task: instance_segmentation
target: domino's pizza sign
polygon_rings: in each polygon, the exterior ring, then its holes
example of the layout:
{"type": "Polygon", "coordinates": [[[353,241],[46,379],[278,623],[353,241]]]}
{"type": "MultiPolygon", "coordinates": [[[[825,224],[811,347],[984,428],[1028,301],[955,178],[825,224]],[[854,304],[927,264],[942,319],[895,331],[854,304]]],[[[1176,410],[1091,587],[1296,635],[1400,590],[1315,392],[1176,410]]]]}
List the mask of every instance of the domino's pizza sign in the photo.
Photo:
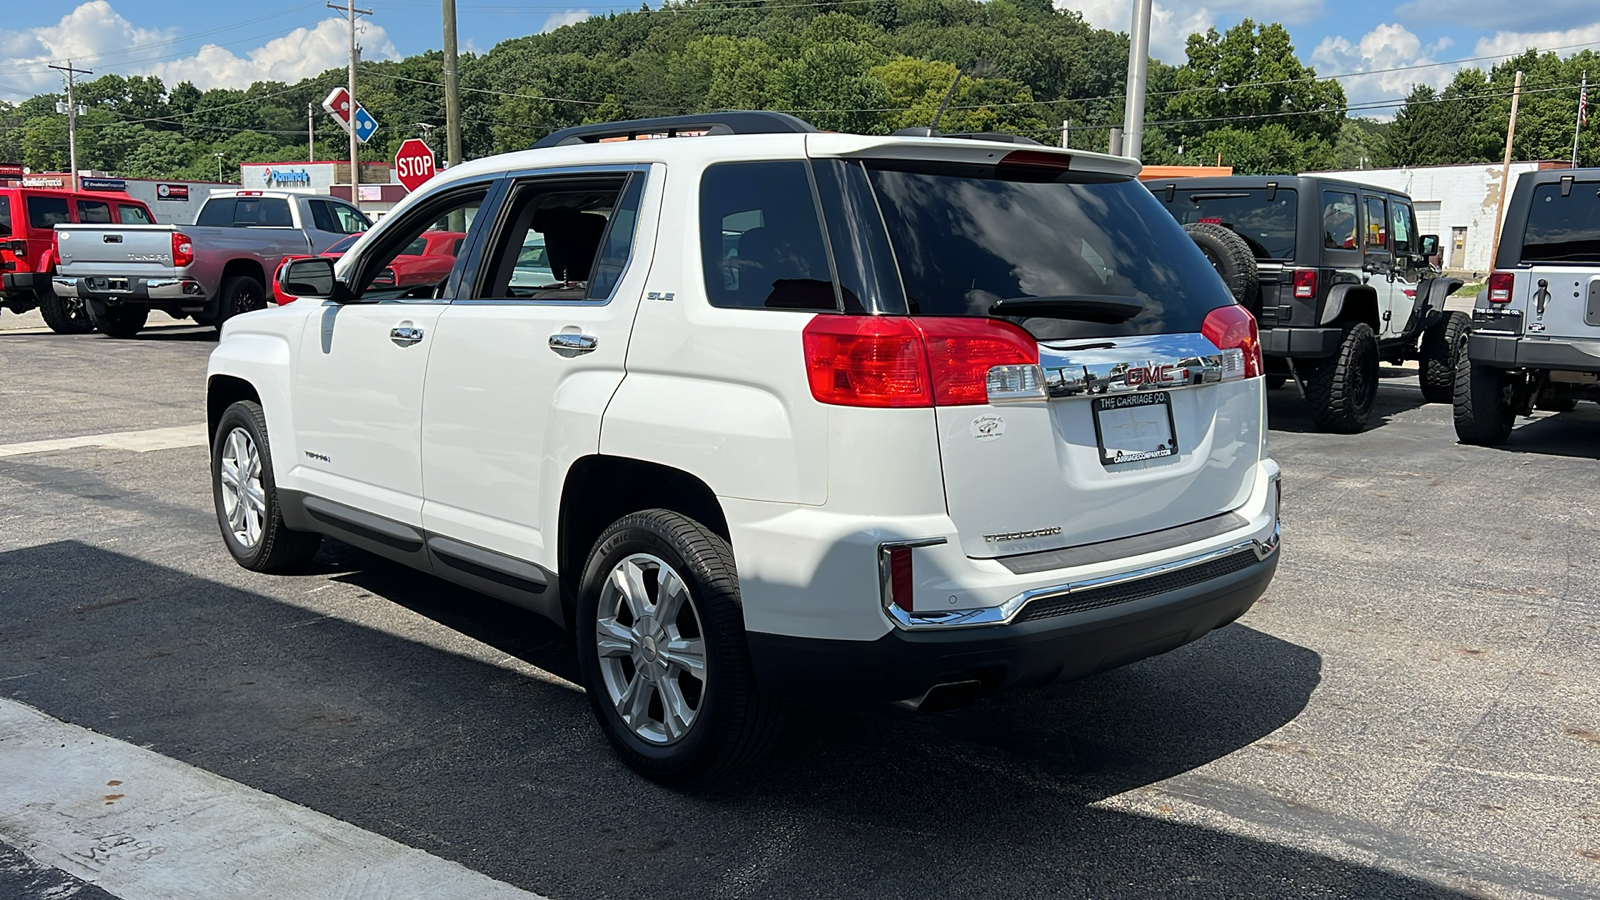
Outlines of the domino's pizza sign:
{"type": "Polygon", "coordinates": [[[262,170],[262,178],[266,187],[309,187],[311,183],[311,176],[305,169],[298,170],[276,169],[269,167],[262,170]]]}

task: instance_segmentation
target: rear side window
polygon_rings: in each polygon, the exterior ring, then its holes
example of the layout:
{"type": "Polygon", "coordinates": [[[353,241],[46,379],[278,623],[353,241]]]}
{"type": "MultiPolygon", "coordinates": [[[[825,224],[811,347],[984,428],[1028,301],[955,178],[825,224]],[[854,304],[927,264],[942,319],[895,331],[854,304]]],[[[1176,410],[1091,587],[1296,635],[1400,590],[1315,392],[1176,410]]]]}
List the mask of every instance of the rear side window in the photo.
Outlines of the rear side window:
{"type": "Polygon", "coordinates": [[[232,227],[234,223],[234,217],[236,202],[235,198],[215,198],[207,201],[202,208],[196,220],[196,226],[225,227],[232,227]]]}
{"type": "Polygon", "coordinates": [[[1322,196],[1323,202],[1322,222],[1324,234],[1324,247],[1331,249],[1354,249],[1358,247],[1357,241],[1358,223],[1356,194],[1337,191],[1324,191],[1322,196]]]}
{"type": "Polygon", "coordinates": [[[1001,177],[995,167],[868,164],[899,267],[909,310],[913,315],[988,316],[996,301],[1026,298],[1114,298],[1138,300],[1143,310],[1128,322],[1105,324],[1049,317],[1009,317],[1043,341],[1087,337],[1199,332],[1206,313],[1234,301],[1194,243],[1149,191],[1132,178],[1088,182],[1075,173],[1001,177]]]}
{"type": "Polygon", "coordinates": [[[592,299],[608,298],[625,270],[633,244],[645,178],[636,174],[631,177],[616,208],[611,215],[609,227],[591,278],[588,296],[592,299]]]}
{"type": "Polygon", "coordinates": [[[77,202],[79,222],[85,224],[112,224],[111,212],[109,203],[98,201],[87,201],[81,200],[77,202]]]}
{"type": "Polygon", "coordinates": [[[700,191],[700,231],[705,281],[709,303],[717,307],[813,310],[837,310],[839,303],[806,165],[800,161],[720,163],[705,170],[700,191]]]}
{"type": "Polygon", "coordinates": [[[1388,242],[1388,226],[1386,204],[1382,198],[1369,197],[1365,199],[1366,217],[1366,235],[1365,242],[1368,250],[1386,250],[1388,242]]]}
{"type": "Polygon", "coordinates": [[[0,236],[7,236],[11,235],[13,230],[12,223],[11,200],[9,196],[0,195],[0,236]]]}
{"type": "Polygon", "coordinates": [[[28,196],[26,202],[30,227],[37,229],[51,229],[57,224],[66,224],[70,222],[68,203],[65,198],[45,196],[28,196]]]}
{"type": "Polygon", "coordinates": [[[1591,265],[1600,264],[1600,197],[1593,182],[1577,184],[1563,197],[1560,184],[1542,184],[1535,188],[1522,244],[1521,261],[1525,263],[1575,263],[1591,265]]]}
{"type": "Polygon", "coordinates": [[[325,201],[319,200],[310,200],[308,204],[312,214],[314,228],[319,231],[334,233],[343,233],[336,222],[325,201]]]}
{"type": "Polygon", "coordinates": [[[118,210],[121,224],[130,225],[143,225],[154,224],[144,208],[120,203],[118,210]]]}
{"type": "Polygon", "coordinates": [[[1223,225],[1241,236],[1249,246],[1257,259],[1287,260],[1294,259],[1298,198],[1296,190],[1279,188],[1268,201],[1266,189],[1215,191],[1175,191],[1166,206],[1181,225],[1206,222],[1223,225]]]}
{"type": "Polygon", "coordinates": [[[287,199],[261,196],[260,198],[238,198],[233,219],[234,226],[281,227],[293,227],[287,199]]]}

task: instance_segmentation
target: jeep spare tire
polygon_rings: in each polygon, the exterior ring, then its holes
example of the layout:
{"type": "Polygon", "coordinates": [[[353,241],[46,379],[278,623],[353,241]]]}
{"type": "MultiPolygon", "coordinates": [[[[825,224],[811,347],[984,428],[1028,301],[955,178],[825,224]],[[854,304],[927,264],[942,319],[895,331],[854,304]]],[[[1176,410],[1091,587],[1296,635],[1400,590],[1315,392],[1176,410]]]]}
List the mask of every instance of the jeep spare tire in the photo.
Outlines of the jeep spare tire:
{"type": "Polygon", "coordinates": [[[1211,223],[1193,223],[1182,226],[1218,273],[1236,301],[1248,306],[1253,304],[1259,285],[1259,280],[1255,257],[1247,242],[1236,233],[1222,225],[1211,223]]]}

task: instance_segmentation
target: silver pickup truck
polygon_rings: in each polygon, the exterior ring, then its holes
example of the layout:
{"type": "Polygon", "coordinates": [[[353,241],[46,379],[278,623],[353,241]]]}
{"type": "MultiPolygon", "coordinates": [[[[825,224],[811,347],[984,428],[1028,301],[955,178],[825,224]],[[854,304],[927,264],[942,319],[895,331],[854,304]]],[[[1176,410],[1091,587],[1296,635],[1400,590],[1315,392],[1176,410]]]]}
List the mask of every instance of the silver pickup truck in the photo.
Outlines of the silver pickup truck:
{"type": "Polygon", "coordinates": [[[193,225],[58,225],[55,231],[60,260],[53,281],[57,295],[81,297],[97,330],[112,337],[130,337],[144,327],[151,309],[220,328],[230,316],[267,306],[270,280],[283,257],[317,255],[347,235],[363,232],[372,224],[355,206],[333,198],[275,191],[226,190],[213,193],[202,207],[193,225]]]}

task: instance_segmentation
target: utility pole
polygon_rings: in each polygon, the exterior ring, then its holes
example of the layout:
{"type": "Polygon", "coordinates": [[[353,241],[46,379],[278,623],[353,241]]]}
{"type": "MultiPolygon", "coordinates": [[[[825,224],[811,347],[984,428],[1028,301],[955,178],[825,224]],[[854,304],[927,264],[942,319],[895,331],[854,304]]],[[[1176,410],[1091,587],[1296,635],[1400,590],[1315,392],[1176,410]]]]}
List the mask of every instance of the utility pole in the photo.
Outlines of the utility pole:
{"type": "Polygon", "coordinates": [[[1521,70],[1515,73],[1514,89],[1508,124],[1508,128],[1504,152],[1502,175],[1492,247],[1491,265],[1498,256],[1504,211],[1504,207],[1509,188],[1509,172],[1513,151],[1513,144],[1523,76],[1521,70]]]}
{"type": "Polygon", "coordinates": [[[1571,164],[1573,168],[1578,168],[1579,142],[1582,128],[1586,121],[1587,115],[1587,75],[1586,70],[1583,74],[1578,109],[1575,123],[1574,136],[1571,164]]]}
{"type": "Polygon", "coordinates": [[[1065,149],[1070,147],[1070,135],[1071,119],[1064,119],[1062,125],[1061,147],[1065,149]]]}
{"type": "Polygon", "coordinates": [[[74,91],[76,74],[93,75],[92,70],[74,68],[69,58],[65,66],[51,64],[49,67],[66,73],[67,89],[66,113],[68,117],[69,133],[69,163],[71,171],[70,189],[76,193],[79,189],[78,164],[76,150],[76,120],[78,112],[74,91]]]}
{"type": "Polygon", "coordinates": [[[1130,34],[1130,53],[1127,82],[1127,93],[1124,120],[1123,156],[1139,159],[1141,155],[1144,126],[1150,25],[1152,12],[1152,0],[1134,0],[1134,10],[1132,27],[1130,34]]]}
{"type": "Polygon", "coordinates": [[[359,170],[359,141],[356,134],[355,123],[355,113],[359,106],[356,93],[356,69],[359,58],[359,48],[356,41],[356,19],[358,15],[371,15],[373,11],[358,9],[354,6],[354,0],[347,0],[346,5],[342,7],[330,2],[326,3],[328,8],[347,12],[349,27],[349,38],[348,89],[351,105],[350,112],[349,145],[351,195],[351,203],[360,209],[359,188],[360,179],[359,170]]]}
{"type": "Polygon", "coordinates": [[[307,107],[308,129],[308,162],[315,162],[314,137],[314,118],[313,114],[314,104],[308,101],[307,107]]]}
{"type": "Polygon", "coordinates": [[[456,167],[462,160],[460,102],[458,82],[458,62],[455,0],[443,0],[444,78],[447,140],[446,167],[456,167]]]}

